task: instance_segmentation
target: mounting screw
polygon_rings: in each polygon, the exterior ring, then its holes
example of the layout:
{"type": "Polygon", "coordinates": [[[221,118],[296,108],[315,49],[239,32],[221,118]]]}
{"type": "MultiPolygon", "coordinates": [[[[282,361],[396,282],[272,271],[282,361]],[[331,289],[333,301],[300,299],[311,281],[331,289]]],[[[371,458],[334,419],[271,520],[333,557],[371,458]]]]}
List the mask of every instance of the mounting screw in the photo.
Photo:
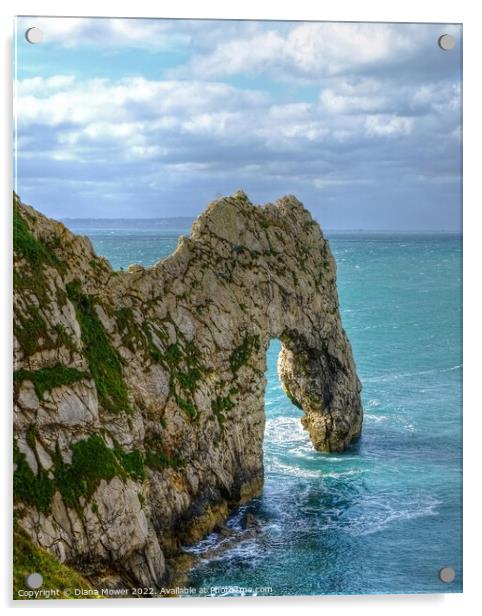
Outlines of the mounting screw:
{"type": "Polygon", "coordinates": [[[455,46],[456,41],[454,36],[449,34],[442,34],[438,39],[438,44],[441,49],[445,51],[449,51],[453,49],[455,46]]]}
{"type": "Polygon", "coordinates": [[[455,572],[454,568],[447,566],[440,569],[439,573],[439,577],[442,582],[446,583],[450,583],[454,581],[455,577],[455,572]]]}
{"type": "Polygon", "coordinates": [[[41,30],[39,28],[35,27],[30,27],[25,33],[25,37],[27,41],[28,42],[32,44],[37,44],[42,42],[43,38],[43,34],[41,30]]]}
{"type": "Polygon", "coordinates": [[[32,589],[37,589],[41,587],[43,583],[43,579],[42,575],[36,572],[34,572],[30,574],[25,578],[25,583],[28,588],[34,590],[32,589]]]}

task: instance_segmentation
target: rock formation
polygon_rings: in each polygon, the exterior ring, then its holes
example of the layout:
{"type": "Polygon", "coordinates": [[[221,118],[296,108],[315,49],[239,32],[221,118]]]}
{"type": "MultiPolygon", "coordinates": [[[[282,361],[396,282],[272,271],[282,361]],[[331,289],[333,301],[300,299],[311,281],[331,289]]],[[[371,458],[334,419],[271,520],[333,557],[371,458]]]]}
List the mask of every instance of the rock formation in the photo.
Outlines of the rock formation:
{"type": "Polygon", "coordinates": [[[262,207],[252,205],[243,192],[214,201],[194,223],[190,238],[180,237],[175,253],[151,267],[133,266],[126,272],[113,271],[108,261],[96,255],[88,238],[74,235],[60,223],[47,218],[14,197],[14,388],[15,456],[14,493],[18,523],[36,543],[92,579],[116,579],[156,588],[170,578],[166,560],[177,553],[182,542],[195,541],[223,521],[232,509],[261,492],[263,480],[264,395],[267,346],[274,337],[282,341],[278,370],[287,395],[304,412],[303,422],[316,450],[341,451],[361,432],[362,414],[359,383],[349,343],[340,321],[333,257],[317,223],[299,201],[291,195],[262,207]]]}

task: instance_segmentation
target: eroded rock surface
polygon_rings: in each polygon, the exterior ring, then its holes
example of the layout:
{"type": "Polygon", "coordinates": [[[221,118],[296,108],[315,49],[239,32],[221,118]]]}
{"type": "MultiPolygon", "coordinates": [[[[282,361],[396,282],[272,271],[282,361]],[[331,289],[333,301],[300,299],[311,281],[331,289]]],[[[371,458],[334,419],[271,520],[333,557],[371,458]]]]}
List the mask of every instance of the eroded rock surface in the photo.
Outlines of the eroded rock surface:
{"type": "Polygon", "coordinates": [[[263,481],[264,394],[267,346],[273,337],[282,341],[278,370],[287,394],[304,412],[303,421],[316,450],[341,451],[360,433],[362,421],[360,386],[348,341],[340,321],[333,257],[317,223],[299,201],[291,195],[262,207],[252,205],[243,192],[213,202],[194,224],[190,238],[182,237],[172,255],[150,268],[135,266],[124,272],[114,272],[106,260],[95,255],[89,239],[73,235],[61,223],[48,219],[15,198],[15,326],[15,499],[20,523],[37,543],[90,576],[116,576],[149,586],[159,586],[170,578],[166,560],[178,552],[181,542],[194,541],[220,524],[234,507],[260,493],[263,481]]]}

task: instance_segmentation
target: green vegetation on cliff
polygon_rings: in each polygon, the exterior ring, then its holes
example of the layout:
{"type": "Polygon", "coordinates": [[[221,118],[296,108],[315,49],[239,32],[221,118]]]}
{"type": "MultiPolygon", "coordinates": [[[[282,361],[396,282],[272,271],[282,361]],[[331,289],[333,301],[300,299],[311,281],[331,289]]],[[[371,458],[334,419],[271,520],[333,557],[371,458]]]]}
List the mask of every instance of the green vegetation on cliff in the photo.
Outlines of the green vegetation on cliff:
{"type": "Polygon", "coordinates": [[[168,346],[162,358],[168,365],[170,376],[170,390],[177,404],[188,414],[191,419],[196,419],[198,415],[198,411],[194,403],[193,394],[202,375],[202,369],[199,351],[193,342],[184,340],[182,346],[179,342],[168,346]]]}
{"type": "Polygon", "coordinates": [[[75,307],[78,321],[80,326],[84,350],[89,366],[90,372],[95,382],[100,404],[107,410],[114,413],[126,412],[131,413],[132,409],[128,397],[128,390],[122,374],[122,360],[118,353],[111,345],[104,329],[96,313],[93,298],[83,293],[79,279],[66,284],[67,295],[75,307]]]}
{"type": "Polygon", "coordinates": [[[170,456],[161,451],[149,450],[146,454],[145,461],[145,465],[154,470],[161,471],[167,468],[173,468],[175,469],[184,466],[182,459],[177,456],[170,456]]]}
{"type": "Polygon", "coordinates": [[[14,194],[13,207],[13,238],[14,260],[13,283],[15,294],[25,294],[29,299],[22,309],[16,310],[14,325],[14,333],[20,347],[26,356],[30,356],[37,351],[54,346],[54,342],[51,337],[42,312],[54,299],[60,307],[65,303],[65,293],[58,287],[54,285],[54,294],[51,296],[52,280],[48,278],[45,266],[50,266],[61,272],[65,269],[64,265],[45,241],[40,241],[30,230],[25,218],[27,211],[22,214],[18,199],[14,194]],[[38,304],[33,302],[31,296],[36,296],[38,304]]]}
{"type": "Polygon", "coordinates": [[[52,499],[55,492],[55,482],[49,478],[48,473],[45,469],[40,468],[36,476],[28,464],[24,453],[20,452],[17,443],[14,443],[13,454],[13,461],[16,466],[13,478],[13,489],[14,501],[21,501],[36,508],[43,513],[47,513],[50,509],[52,499]]]}
{"type": "Polygon", "coordinates": [[[17,314],[14,323],[14,334],[22,350],[28,357],[51,341],[46,322],[36,305],[30,304],[27,309],[27,314],[23,315],[17,314]]]}
{"type": "MultiPolygon", "coordinates": [[[[140,482],[145,479],[145,465],[157,471],[167,468],[178,468],[184,464],[179,457],[167,454],[162,448],[162,444],[157,441],[150,443],[145,456],[137,448],[127,453],[115,440],[113,449],[109,448],[101,436],[94,434],[85,439],[77,442],[72,446],[72,463],[64,463],[59,450],[54,457],[54,466],[51,473],[43,469],[37,458],[38,472],[34,473],[27,462],[25,455],[14,442],[14,461],[16,468],[13,481],[14,499],[35,507],[40,511],[46,514],[50,512],[53,497],[56,491],[60,492],[65,504],[80,511],[81,498],[89,502],[102,479],[109,481],[118,475],[124,482],[130,477],[140,482]]],[[[33,425],[27,431],[27,443],[35,454],[36,448],[36,433],[33,425]]]]}
{"type": "Polygon", "coordinates": [[[24,369],[16,370],[13,375],[14,384],[27,380],[32,381],[37,397],[41,400],[46,392],[48,392],[57,387],[69,385],[84,379],[90,378],[89,374],[72,367],[68,367],[59,363],[52,367],[48,367],[33,371],[24,369]]]}
{"type": "MultiPolygon", "coordinates": [[[[62,591],[77,589],[92,590],[92,587],[86,579],[67,565],[61,563],[50,553],[34,544],[28,534],[14,521],[13,544],[13,599],[23,599],[19,592],[26,589],[25,580],[28,575],[34,572],[40,572],[43,578],[43,587],[47,589],[59,589],[62,595],[58,598],[66,598],[62,591]]],[[[72,599],[74,596],[69,595],[72,599]]]]}
{"type": "Polygon", "coordinates": [[[146,358],[158,363],[161,359],[161,353],[154,343],[152,335],[145,322],[141,324],[135,321],[133,310],[128,307],[123,307],[115,311],[115,316],[121,335],[124,346],[134,353],[143,352],[146,358]]]}
{"type": "Polygon", "coordinates": [[[58,452],[54,474],[56,487],[62,495],[64,502],[71,507],[79,506],[80,497],[84,497],[88,502],[102,479],[108,481],[117,476],[125,478],[126,474],[113,450],[109,449],[101,437],[95,434],[86,439],[79,441],[72,446],[72,464],[64,464],[58,452]]]}
{"type": "Polygon", "coordinates": [[[143,480],[145,476],[144,467],[144,458],[141,452],[135,449],[130,452],[125,452],[116,440],[114,443],[114,452],[121,464],[125,472],[133,478],[139,480],[143,480]]]}
{"type": "Polygon", "coordinates": [[[231,400],[230,396],[219,396],[211,402],[211,407],[216,417],[221,425],[223,425],[226,419],[225,413],[235,407],[235,403],[231,400]]]}
{"type": "MultiPolygon", "coordinates": [[[[44,513],[49,513],[54,493],[58,490],[61,494],[66,504],[75,508],[79,507],[81,497],[89,500],[102,479],[109,480],[118,475],[125,479],[128,473],[119,460],[113,450],[109,449],[101,437],[97,435],[92,435],[87,439],[79,441],[72,446],[72,461],[70,465],[63,461],[58,450],[55,456],[53,474],[53,478],[40,466],[37,475],[32,471],[23,453],[19,450],[18,445],[14,443],[14,462],[16,466],[13,483],[14,493],[14,499],[34,506],[44,513]]],[[[29,433],[28,437],[29,445],[35,452],[35,434],[29,433]]]]}
{"type": "Polygon", "coordinates": [[[246,335],[240,345],[234,349],[230,355],[229,360],[232,371],[235,375],[242,366],[246,365],[254,350],[259,350],[260,346],[259,335],[246,335]]]}
{"type": "Polygon", "coordinates": [[[14,194],[13,207],[13,245],[14,253],[19,257],[25,258],[28,262],[31,268],[37,271],[40,270],[42,265],[46,264],[57,268],[62,267],[62,263],[52,251],[43,243],[38,240],[30,231],[27,223],[21,215],[20,210],[16,196],[14,194]]]}

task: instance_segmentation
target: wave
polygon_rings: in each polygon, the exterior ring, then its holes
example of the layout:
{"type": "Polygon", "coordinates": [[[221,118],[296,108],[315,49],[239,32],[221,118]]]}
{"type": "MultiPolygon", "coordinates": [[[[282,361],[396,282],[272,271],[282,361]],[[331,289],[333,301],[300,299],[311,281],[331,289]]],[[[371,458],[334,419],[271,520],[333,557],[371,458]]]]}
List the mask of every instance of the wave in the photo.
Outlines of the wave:
{"type": "Polygon", "coordinates": [[[389,419],[389,417],[385,415],[374,415],[365,413],[364,416],[364,420],[368,420],[373,421],[378,423],[379,422],[385,421],[389,419]]]}
{"type": "Polygon", "coordinates": [[[244,539],[241,535],[239,541],[223,546],[229,539],[221,539],[214,533],[194,546],[190,546],[185,550],[199,558],[191,571],[208,568],[211,563],[223,562],[223,571],[239,570],[240,562],[243,569],[256,569],[276,551],[283,547],[287,541],[303,541],[303,536],[312,537],[317,534],[330,532],[341,533],[354,537],[360,537],[385,531],[391,526],[422,517],[437,516],[441,501],[427,495],[406,501],[401,508],[395,494],[387,499],[386,494],[357,501],[355,505],[347,508],[335,502],[332,506],[311,506],[306,502],[302,507],[303,518],[293,517],[293,512],[288,508],[290,503],[282,499],[269,502],[276,510],[274,514],[279,522],[259,520],[261,529],[257,536],[244,539]]]}
{"type": "Polygon", "coordinates": [[[437,368],[426,370],[422,370],[414,372],[410,372],[392,373],[384,375],[371,377],[365,377],[363,382],[370,383],[382,383],[399,380],[400,379],[415,377],[422,375],[433,374],[438,374],[460,370],[463,368],[462,364],[458,364],[453,366],[445,368],[437,368]]]}
{"type": "Polygon", "coordinates": [[[322,480],[328,478],[338,478],[348,477],[365,473],[367,469],[352,469],[340,471],[328,471],[323,468],[324,464],[316,469],[301,468],[300,466],[282,462],[278,459],[274,458],[266,464],[268,473],[275,473],[287,476],[306,479],[318,479],[322,480]]]}
{"type": "Polygon", "coordinates": [[[374,502],[374,511],[368,506],[369,511],[350,521],[348,525],[343,526],[339,529],[351,535],[360,536],[372,534],[385,530],[390,525],[422,517],[433,516],[438,515],[437,507],[441,504],[440,500],[427,496],[424,501],[415,500],[407,507],[405,502],[405,507],[393,506],[388,502],[377,499],[374,502]]]}

